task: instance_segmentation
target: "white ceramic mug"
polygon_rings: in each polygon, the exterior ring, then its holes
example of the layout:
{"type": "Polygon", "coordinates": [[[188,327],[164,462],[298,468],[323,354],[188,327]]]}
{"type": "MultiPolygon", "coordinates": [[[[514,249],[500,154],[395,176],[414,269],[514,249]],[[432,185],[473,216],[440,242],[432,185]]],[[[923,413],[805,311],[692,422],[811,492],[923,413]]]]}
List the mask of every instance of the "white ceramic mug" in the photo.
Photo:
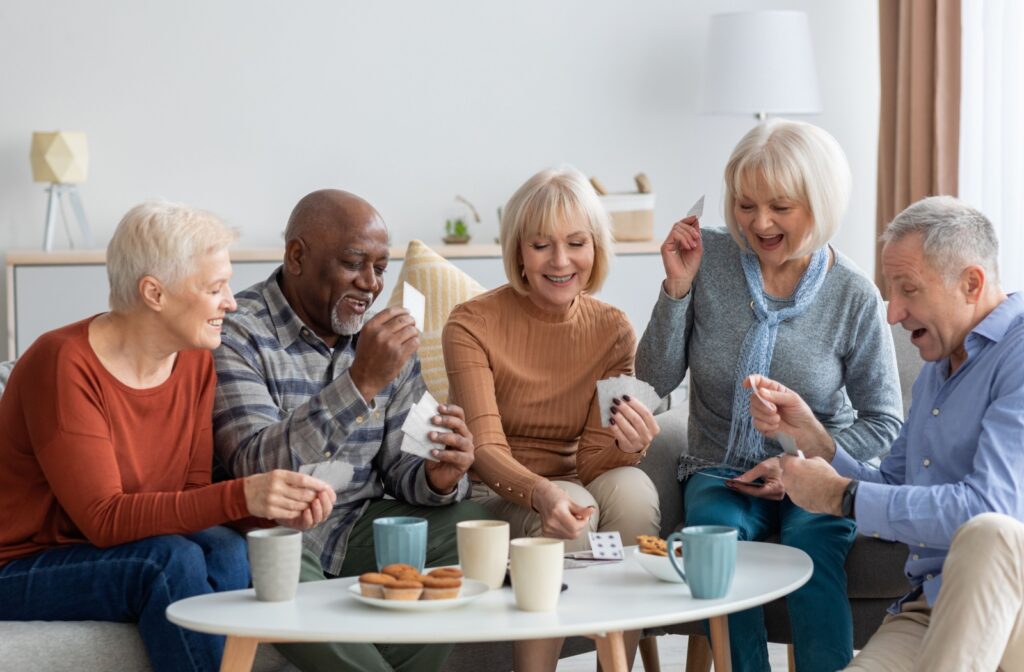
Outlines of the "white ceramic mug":
{"type": "Polygon", "coordinates": [[[502,587],[507,566],[509,554],[510,527],[508,522],[495,520],[472,520],[457,523],[457,540],[459,564],[466,577],[484,582],[491,590],[502,587]]]}
{"type": "Polygon", "coordinates": [[[302,533],[298,530],[282,527],[249,531],[247,538],[249,563],[257,600],[264,601],[288,601],[294,599],[299,581],[302,549],[302,533]]]}
{"type": "Polygon", "coordinates": [[[551,611],[556,608],[561,591],[564,560],[564,541],[555,539],[539,537],[514,539],[510,542],[511,577],[516,606],[523,611],[551,611]]]}

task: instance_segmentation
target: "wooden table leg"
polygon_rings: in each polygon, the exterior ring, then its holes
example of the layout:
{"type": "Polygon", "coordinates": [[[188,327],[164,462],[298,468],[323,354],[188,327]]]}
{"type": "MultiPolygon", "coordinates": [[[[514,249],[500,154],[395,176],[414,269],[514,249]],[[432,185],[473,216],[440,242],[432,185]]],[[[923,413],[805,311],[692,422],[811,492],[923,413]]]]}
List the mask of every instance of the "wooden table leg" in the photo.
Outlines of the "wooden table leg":
{"type": "Polygon", "coordinates": [[[617,632],[609,632],[602,636],[596,635],[592,637],[596,645],[597,653],[602,672],[628,672],[624,642],[622,631],[617,632]]]}
{"type": "Polygon", "coordinates": [[[220,668],[221,672],[251,672],[259,639],[234,636],[228,636],[220,668]]]}
{"type": "Polygon", "coordinates": [[[729,636],[727,615],[710,618],[710,634],[712,655],[714,666],[716,672],[731,672],[731,660],[729,636]]]}

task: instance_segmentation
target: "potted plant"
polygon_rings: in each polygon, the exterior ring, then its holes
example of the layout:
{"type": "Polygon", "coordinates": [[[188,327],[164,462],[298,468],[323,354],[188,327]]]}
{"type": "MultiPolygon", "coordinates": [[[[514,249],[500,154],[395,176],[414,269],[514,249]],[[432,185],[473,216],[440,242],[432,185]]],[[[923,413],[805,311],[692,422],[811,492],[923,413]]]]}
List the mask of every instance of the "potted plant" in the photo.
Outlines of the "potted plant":
{"type": "MultiPolygon", "coordinates": [[[[469,217],[462,215],[457,215],[446,219],[445,227],[445,235],[442,240],[447,244],[464,244],[469,242],[470,236],[466,221],[469,217]]],[[[464,205],[469,214],[477,224],[481,221],[479,216],[475,208],[468,200],[461,196],[456,196],[455,200],[464,205]]]]}

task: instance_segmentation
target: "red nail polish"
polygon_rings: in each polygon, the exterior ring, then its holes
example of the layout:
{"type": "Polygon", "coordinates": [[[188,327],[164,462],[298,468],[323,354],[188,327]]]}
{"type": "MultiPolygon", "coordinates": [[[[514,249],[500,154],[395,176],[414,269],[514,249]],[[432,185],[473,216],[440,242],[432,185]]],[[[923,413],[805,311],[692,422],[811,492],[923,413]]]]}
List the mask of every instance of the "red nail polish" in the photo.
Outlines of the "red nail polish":
{"type": "MultiPolygon", "coordinates": [[[[610,422],[611,425],[615,425],[615,418],[610,418],[609,422],[610,422]]],[[[613,410],[614,412],[614,409],[613,410]]]]}
{"type": "Polygon", "coordinates": [[[613,398],[613,405],[617,406],[621,403],[619,399],[617,398],[613,398]]]}
{"type": "Polygon", "coordinates": [[[627,402],[631,401],[631,399],[629,395],[623,395],[623,399],[627,402]]]}
{"type": "Polygon", "coordinates": [[[618,411],[617,407],[613,406],[610,410],[611,414],[615,415],[618,411]]]}

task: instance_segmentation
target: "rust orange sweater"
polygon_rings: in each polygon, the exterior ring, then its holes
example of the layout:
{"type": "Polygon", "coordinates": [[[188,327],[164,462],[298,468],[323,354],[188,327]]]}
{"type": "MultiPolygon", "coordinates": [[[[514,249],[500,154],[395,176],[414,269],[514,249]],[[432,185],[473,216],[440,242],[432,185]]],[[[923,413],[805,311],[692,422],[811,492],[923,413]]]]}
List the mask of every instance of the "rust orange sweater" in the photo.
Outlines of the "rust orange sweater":
{"type": "Polygon", "coordinates": [[[609,429],[601,427],[595,384],[601,379],[632,373],[636,335],[623,312],[585,294],[577,298],[565,313],[547,313],[506,285],[455,307],[443,332],[443,346],[452,402],[464,407],[477,450],[473,469],[477,477],[505,498],[531,508],[533,488],[543,479],[578,479],[586,484],[609,469],[637,464],[643,455],[620,452],[609,429]]]}
{"type": "Polygon", "coordinates": [[[103,548],[155,535],[193,532],[247,516],[242,482],[238,480],[210,485],[212,450],[212,406],[216,378],[210,351],[180,351],[169,379],[150,389],[133,389],[122,384],[103,367],[88,343],[88,319],[42,335],[25,353],[15,367],[0,402],[0,563],[64,544],[88,542],[103,548]]]}

